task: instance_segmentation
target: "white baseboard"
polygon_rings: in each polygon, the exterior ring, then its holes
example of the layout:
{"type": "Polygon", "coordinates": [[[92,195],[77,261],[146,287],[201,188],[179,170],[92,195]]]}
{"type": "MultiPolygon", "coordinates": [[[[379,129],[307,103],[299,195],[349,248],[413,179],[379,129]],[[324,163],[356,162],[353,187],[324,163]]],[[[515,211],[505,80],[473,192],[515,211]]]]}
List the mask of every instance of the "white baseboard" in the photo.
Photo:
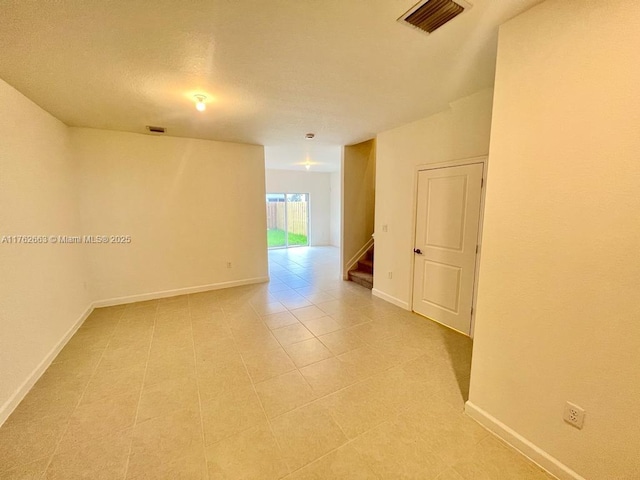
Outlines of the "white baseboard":
{"type": "Polygon", "coordinates": [[[94,302],[94,307],[103,307],[119,305],[157,299],[181,295],[197,293],[208,291],[261,283],[269,282],[269,276],[251,278],[198,286],[161,291],[102,300],[94,302]]]}
{"type": "Polygon", "coordinates": [[[348,273],[358,262],[361,258],[369,249],[374,243],[374,237],[368,240],[362,248],[349,260],[345,266],[343,273],[343,279],[346,280],[348,279],[348,273]]]}
{"type": "Polygon", "coordinates": [[[409,311],[411,310],[409,306],[408,302],[403,301],[374,288],[372,291],[372,295],[393,304],[399,307],[409,311]]]}
{"type": "Polygon", "coordinates": [[[253,284],[268,282],[269,276],[253,278],[185,288],[150,293],[103,300],[92,303],[76,321],[14,393],[0,408],[0,427],[3,424],[31,389],[82,324],[95,308],[117,305],[187,294],[253,284]]]}
{"type": "Polygon", "coordinates": [[[586,480],[586,479],[552,456],[516,432],[482,409],[478,407],[468,400],[465,405],[465,413],[479,423],[496,436],[523,454],[539,466],[556,477],[561,480],[586,480]]]}
{"type": "Polygon", "coordinates": [[[94,305],[92,303],[69,329],[51,350],[7,401],[0,407],[0,427],[4,423],[19,404],[51,364],[56,357],[94,309],[94,305]]]}

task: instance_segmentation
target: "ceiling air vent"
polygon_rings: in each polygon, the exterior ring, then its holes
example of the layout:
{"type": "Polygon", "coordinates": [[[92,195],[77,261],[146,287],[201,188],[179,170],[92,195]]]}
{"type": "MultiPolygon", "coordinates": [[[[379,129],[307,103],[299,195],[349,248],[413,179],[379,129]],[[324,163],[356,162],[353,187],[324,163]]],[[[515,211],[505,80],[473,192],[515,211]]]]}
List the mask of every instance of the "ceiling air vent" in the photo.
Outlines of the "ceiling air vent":
{"type": "Polygon", "coordinates": [[[151,133],[162,134],[164,134],[166,130],[165,127],[151,126],[146,126],[147,130],[151,133]]]}
{"type": "Polygon", "coordinates": [[[399,18],[398,21],[408,24],[425,32],[430,34],[471,7],[471,5],[463,1],[458,0],[454,2],[453,0],[427,0],[419,3],[399,18]]]}

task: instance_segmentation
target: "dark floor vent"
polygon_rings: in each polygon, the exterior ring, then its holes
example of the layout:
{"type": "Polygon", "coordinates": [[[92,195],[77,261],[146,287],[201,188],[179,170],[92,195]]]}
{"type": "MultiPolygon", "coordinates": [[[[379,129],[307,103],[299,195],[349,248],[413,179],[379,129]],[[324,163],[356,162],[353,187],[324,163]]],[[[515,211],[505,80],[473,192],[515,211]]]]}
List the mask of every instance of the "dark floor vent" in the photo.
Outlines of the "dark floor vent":
{"type": "Polygon", "coordinates": [[[164,134],[166,130],[165,127],[152,126],[148,126],[146,127],[149,132],[152,133],[164,134]]]}
{"type": "Polygon", "coordinates": [[[467,7],[461,4],[465,2],[456,3],[452,0],[427,0],[426,2],[422,2],[407,12],[401,17],[398,20],[420,29],[428,33],[431,33],[464,12],[467,7]]]}

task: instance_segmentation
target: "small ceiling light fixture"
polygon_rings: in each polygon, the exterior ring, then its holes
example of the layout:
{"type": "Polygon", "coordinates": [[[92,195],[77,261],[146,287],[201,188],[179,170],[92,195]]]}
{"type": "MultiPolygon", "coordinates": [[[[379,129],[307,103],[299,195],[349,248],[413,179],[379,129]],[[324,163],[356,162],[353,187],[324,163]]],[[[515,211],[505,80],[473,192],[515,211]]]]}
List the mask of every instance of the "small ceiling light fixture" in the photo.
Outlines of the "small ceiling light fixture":
{"type": "Polygon", "coordinates": [[[202,95],[195,95],[194,97],[196,100],[196,109],[201,112],[205,111],[206,107],[205,100],[206,100],[206,96],[202,95]]]}
{"type": "Polygon", "coordinates": [[[307,171],[310,169],[311,165],[308,163],[304,165],[306,166],[305,167],[307,171]]]}
{"type": "Polygon", "coordinates": [[[305,136],[306,139],[309,140],[313,139],[315,136],[315,134],[313,133],[307,133],[305,136]]]}

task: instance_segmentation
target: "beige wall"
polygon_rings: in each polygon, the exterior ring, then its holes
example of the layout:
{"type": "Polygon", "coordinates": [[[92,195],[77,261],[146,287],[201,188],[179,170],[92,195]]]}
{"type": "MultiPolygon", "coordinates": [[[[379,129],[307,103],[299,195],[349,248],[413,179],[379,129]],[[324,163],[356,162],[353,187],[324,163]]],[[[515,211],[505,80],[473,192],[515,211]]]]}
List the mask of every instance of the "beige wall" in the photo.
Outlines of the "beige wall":
{"type": "Polygon", "coordinates": [[[80,128],[71,128],[71,138],[79,172],[81,213],[84,231],[98,235],[132,235],[131,244],[94,246],[88,260],[96,297],[100,301],[131,296],[262,278],[267,276],[265,195],[263,147],[174,137],[163,137],[80,128]],[[225,267],[231,261],[232,268],[225,267]]]}
{"type": "Polygon", "coordinates": [[[344,147],[342,166],[342,261],[342,267],[343,271],[347,268],[348,264],[357,253],[370,240],[374,230],[376,159],[376,150],[375,139],[353,145],[344,147]]]}
{"type": "Polygon", "coordinates": [[[330,245],[330,223],[331,219],[330,202],[330,173],[317,172],[276,170],[266,170],[266,193],[310,193],[310,245],[330,245]]]}
{"type": "Polygon", "coordinates": [[[221,286],[267,279],[265,199],[263,147],[168,137],[159,137],[67,127],[0,80],[0,173],[0,236],[24,235],[65,236],[100,235],[132,235],[132,244],[119,245],[37,244],[0,244],[0,425],[8,416],[83,319],[94,302],[126,302],[134,296],[178,291],[195,287],[221,286]]]}
{"type": "Polygon", "coordinates": [[[341,241],[341,195],[341,172],[332,172],[330,175],[330,245],[340,247],[341,241]]]}
{"type": "Polygon", "coordinates": [[[470,402],[580,475],[591,480],[640,479],[640,432],[634,410],[640,395],[640,303],[637,298],[640,275],[640,99],[639,88],[640,4],[632,0],[584,1],[548,1],[501,27],[485,215],[482,258],[471,381],[470,402]],[[583,431],[575,429],[562,421],[563,408],[567,399],[583,407],[587,413],[583,431]]]}
{"type": "Polygon", "coordinates": [[[438,163],[487,155],[489,148],[491,118],[492,90],[487,89],[453,103],[448,110],[409,124],[381,133],[377,136],[377,160],[375,224],[375,254],[374,293],[408,309],[411,293],[411,265],[413,261],[413,237],[415,178],[417,165],[438,163]],[[392,272],[392,279],[388,278],[388,272],[392,272]],[[385,224],[388,231],[382,231],[385,224]]]}
{"type": "MultiPolygon", "coordinates": [[[[34,380],[48,364],[47,360],[90,306],[91,300],[85,288],[86,277],[82,259],[81,246],[70,244],[0,244],[0,425],[30,387],[29,379],[34,380]]],[[[68,128],[0,79],[0,196],[0,237],[7,235],[77,235],[80,231],[76,194],[76,183],[69,147],[68,128]]]]}

